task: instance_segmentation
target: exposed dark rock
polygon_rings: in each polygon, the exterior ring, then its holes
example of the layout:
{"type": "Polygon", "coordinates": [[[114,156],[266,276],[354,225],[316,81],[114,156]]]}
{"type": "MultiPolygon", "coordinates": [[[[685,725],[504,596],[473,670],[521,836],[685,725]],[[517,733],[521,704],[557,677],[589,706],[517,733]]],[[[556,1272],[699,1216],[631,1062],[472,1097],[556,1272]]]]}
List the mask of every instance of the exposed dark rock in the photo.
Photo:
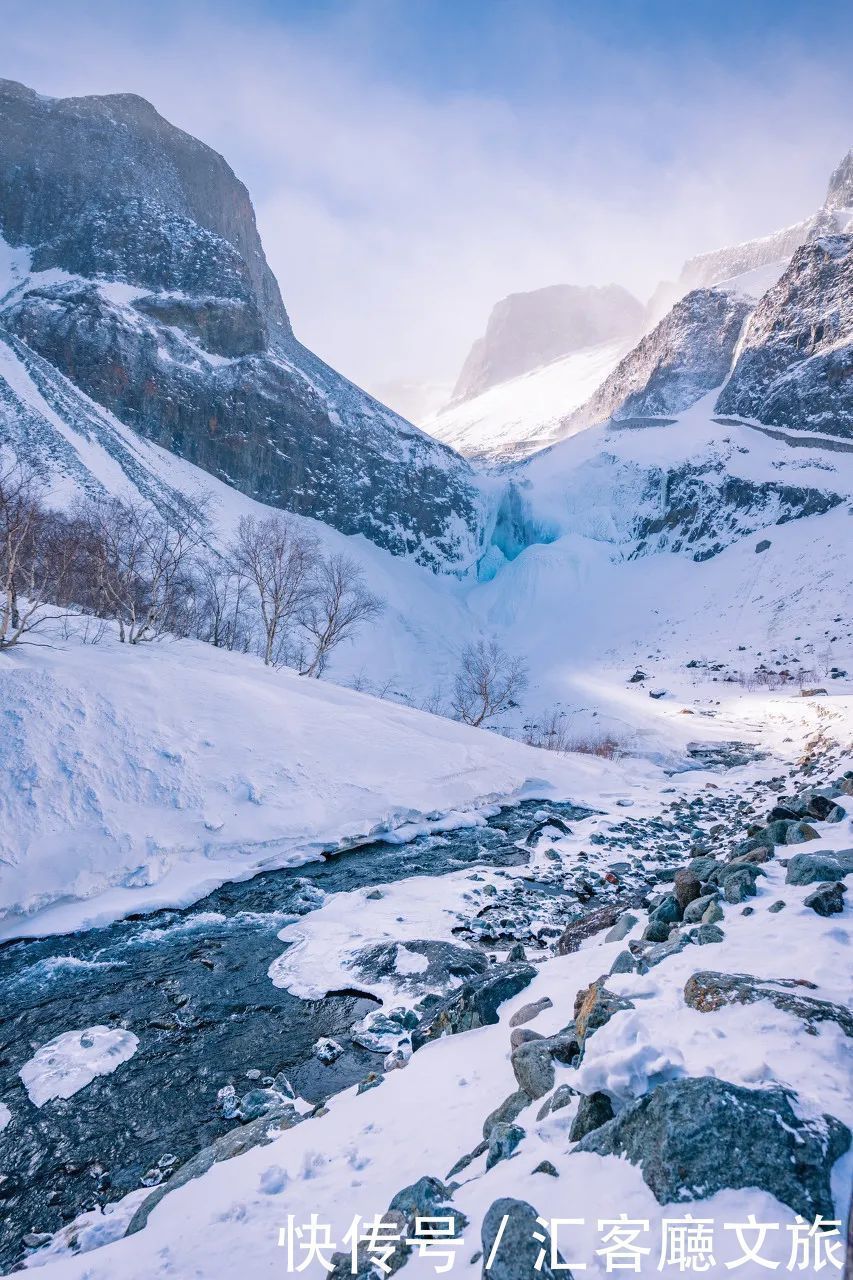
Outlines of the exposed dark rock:
{"type": "Polygon", "coordinates": [[[743,415],[768,424],[850,438],[853,429],[853,236],[821,235],[799,248],[778,283],[763,297],[752,317],[734,369],[718,400],[717,408],[721,413],[743,415]]]}
{"type": "Polygon", "coordinates": [[[715,290],[696,290],[677,302],[672,309],[619,364],[587,403],[569,417],[571,426],[589,425],[610,418],[623,419],[669,416],[686,409],[704,394],[723,382],[729,370],[737,341],[752,304],[746,299],[715,290]]]}
{"type": "MultiPolygon", "coordinates": [[[[5,305],[2,328],[23,340],[26,370],[38,372],[38,357],[140,434],[261,501],[321,519],[348,534],[362,534],[397,554],[409,553],[435,568],[471,563],[478,554],[482,504],[469,464],[338,375],[297,341],[260,243],[249,195],[220,155],[164,120],[149,103],[131,94],[51,100],[11,81],[0,81],[0,229],[10,245],[31,247],[33,272],[60,267],[73,278],[49,284],[35,274],[5,305]],[[125,302],[110,284],[137,286],[140,295],[125,302]]],[[[0,403],[0,438],[14,449],[29,450],[32,424],[0,403]]],[[[119,440],[108,439],[116,461],[133,482],[139,465],[119,440]]],[[[68,447],[48,417],[38,427],[68,447]]]]}
{"type": "Polygon", "coordinates": [[[803,1119],[792,1106],[793,1093],[779,1088],[750,1090],[710,1077],[671,1081],[656,1088],[579,1142],[576,1151],[624,1157],[641,1168],[644,1179],[662,1205],[695,1199],[697,1187],[706,1198],[723,1189],[761,1188],[810,1222],[819,1214],[830,1220],[835,1213],[829,1180],[834,1162],[850,1148],[851,1135],[846,1126],[831,1116],[803,1119]]]}
{"type": "Polygon", "coordinates": [[[510,1157],[525,1136],[525,1130],[517,1125],[504,1122],[498,1122],[492,1128],[489,1136],[486,1169],[491,1169],[497,1163],[510,1157]]]}
{"type": "Polygon", "coordinates": [[[805,898],[804,905],[810,908],[819,915],[825,917],[842,913],[844,909],[844,900],[843,896],[846,891],[846,886],[839,881],[834,884],[823,886],[805,898]]]}
{"type": "Polygon", "coordinates": [[[537,1113],[537,1120],[543,1120],[549,1115],[570,1105],[579,1092],[568,1084],[564,1083],[558,1086],[537,1113]]]}
{"type": "Polygon", "coordinates": [[[841,851],[817,851],[813,853],[796,854],[789,860],[786,873],[786,883],[796,885],[805,885],[821,881],[843,880],[846,875],[853,874],[853,850],[841,851]]]}
{"type": "Polygon", "coordinates": [[[499,1021],[498,1010],[501,1004],[524,989],[536,975],[536,971],[531,965],[493,966],[486,974],[469,980],[438,1005],[428,1011],[412,1035],[413,1049],[417,1050],[425,1044],[446,1034],[455,1034],[499,1021]]]}
{"type": "Polygon", "coordinates": [[[484,1139],[488,1139],[495,1124],[502,1123],[510,1123],[515,1120],[522,1111],[531,1104],[532,1098],[522,1088],[507,1097],[495,1110],[489,1114],[483,1124],[482,1132],[484,1139]]]}
{"type": "Polygon", "coordinates": [[[572,1280],[572,1272],[562,1268],[555,1273],[550,1264],[551,1242],[546,1228],[539,1226],[537,1210],[527,1202],[510,1198],[502,1198],[493,1202],[483,1219],[481,1235],[483,1261],[482,1280],[530,1280],[530,1276],[541,1276],[545,1280],[572,1280]],[[537,1271],[536,1264],[543,1249],[545,1256],[537,1271]],[[534,1239],[534,1232],[541,1238],[534,1239]]]}
{"type": "Polygon", "coordinates": [[[611,1099],[606,1093],[597,1092],[590,1095],[582,1096],[577,1113],[573,1121],[569,1136],[571,1142],[579,1141],[594,1130],[613,1119],[614,1113],[611,1099]]]}
{"type": "Polygon", "coordinates": [[[760,1000],[764,1000],[802,1020],[811,1031],[817,1024],[827,1021],[835,1022],[847,1036],[853,1037],[853,1014],[843,1006],[801,994],[804,989],[814,988],[814,984],[804,980],[781,979],[771,980],[760,979],[742,974],[732,974],[710,971],[701,971],[692,975],[685,986],[684,999],[689,1006],[701,1012],[712,1012],[728,1005],[753,1003],[760,1000]]]}

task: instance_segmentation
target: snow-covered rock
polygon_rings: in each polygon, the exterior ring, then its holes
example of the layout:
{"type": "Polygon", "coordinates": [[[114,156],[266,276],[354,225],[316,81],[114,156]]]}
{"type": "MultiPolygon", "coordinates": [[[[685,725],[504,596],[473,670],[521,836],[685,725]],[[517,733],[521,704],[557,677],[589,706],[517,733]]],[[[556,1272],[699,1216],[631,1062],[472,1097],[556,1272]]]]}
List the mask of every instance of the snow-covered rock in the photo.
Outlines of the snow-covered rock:
{"type": "Polygon", "coordinates": [[[716,403],[719,413],[745,416],[772,425],[848,438],[853,436],[853,235],[818,236],[800,248],[776,286],[765,295],[751,318],[732,374],[716,403]]]}
{"type": "Polygon", "coordinates": [[[569,423],[576,428],[614,418],[619,419],[669,417],[690,407],[707,392],[721,384],[730,370],[733,356],[750,304],[744,298],[715,290],[705,289],[695,291],[676,303],[668,314],[617,366],[588,401],[570,417],[569,423]]]}

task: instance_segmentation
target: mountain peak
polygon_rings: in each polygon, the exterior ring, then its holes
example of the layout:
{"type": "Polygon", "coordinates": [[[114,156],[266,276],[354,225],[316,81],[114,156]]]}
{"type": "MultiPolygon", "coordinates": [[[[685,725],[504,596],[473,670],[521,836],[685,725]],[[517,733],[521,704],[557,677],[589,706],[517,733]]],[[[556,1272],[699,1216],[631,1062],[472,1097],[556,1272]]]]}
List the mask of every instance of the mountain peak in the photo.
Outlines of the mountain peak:
{"type": "Polygon", "coordinates": [[[843,158],[830,177],[824,209],[831,212],[841,209],[853,208],[853,148],[851,148],[843,158]]]}
{"type": "Polygon", "coordinates": [[[637,299],[620,285],[584,286],[558,284],[532,291],[510,294],[493,307],[484,336],[475,341],[466,360],[454,390],[453,401],[465,400],[493,386],[538,368],[573,352],[640,333],[644,310],[637,299]]]}

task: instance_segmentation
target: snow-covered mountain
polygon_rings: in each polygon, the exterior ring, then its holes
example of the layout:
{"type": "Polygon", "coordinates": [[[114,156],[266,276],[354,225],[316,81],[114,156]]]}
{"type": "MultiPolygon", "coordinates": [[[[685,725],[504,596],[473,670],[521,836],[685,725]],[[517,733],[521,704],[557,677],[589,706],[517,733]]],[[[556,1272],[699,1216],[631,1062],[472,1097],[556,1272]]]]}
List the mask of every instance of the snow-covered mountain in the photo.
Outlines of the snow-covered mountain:
{"type": "MultiPolygon", "coordinates": [[[[220,155],[162,119],[149,103],[132,95],[51,100],[8,80],[0,86],[0,264],[0,337],[25,342],[16,354],[25,363],[38,356],[132,430],[264,502],[316,517],[347,533],[357,533],[436,567],[467,566],[475,559],[482,520],[478,490],[467,463],[341,377],[298,342],[262,251],[248,194],[220,155]]],[[[11,432],[23,413],[18,407],[2,418],[3,439],[17,447],[27,442],[11,432]]],[[[66,451],[61,429],[54,442],[58,454],[66,451]]]]}
{"type": "Polygon", "coordinates": [[[841,161],[830,177],[824,203],[813,215],[795,224],[759,238],[696,255],[685,263],[676,281],[662,281],[647,304],[647,322],[650,327],[656,324],[679,299],[694,290],[719,286],[758,299],[777,282],[799,247],[816,234],[844,233],[853,219],[853,149],[841,161]]]}
{"type": "Polygon", "coordinates": [[[631,340],[618,340],[572,352],[540,367],[491,387],[479,394],[451,403],[423,421],[423,429],[450,445],[473,462],[485,465],[499,464],[527,457],[571,433],[566,427],[566,415],[586,402],[632,346],[631,340]]]}
{"type": "Polygon", "coordinates": [[[622,287],[614,285],[604,287],[556,285],[529,292],[509,295],[495,305],[489,317],[484,336],[476,340],[462,368],[451,401],[467,400],[494,386],[580,350],[634,336],[642,327],[642,308],[638,301],[622,287]]]}

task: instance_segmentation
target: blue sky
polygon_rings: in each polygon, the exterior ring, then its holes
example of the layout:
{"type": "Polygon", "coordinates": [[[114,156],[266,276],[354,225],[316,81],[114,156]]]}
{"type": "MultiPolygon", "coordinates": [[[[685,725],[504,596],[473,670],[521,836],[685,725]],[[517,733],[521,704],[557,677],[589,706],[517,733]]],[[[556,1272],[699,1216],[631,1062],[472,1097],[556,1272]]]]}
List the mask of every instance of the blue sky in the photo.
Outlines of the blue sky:
{"type": "Polygon", "coordinates": [[[623,283],[643,298],[689,254],[769,231],[804,217],[819,203],[829,171],[853,141],[853,3],[752,0],[600,0],[580,4],[567,0],[260,0],[123,4],[4,0],[0,73],[56,94],[133,90],[151,99],[164,115],[222,151],[251,190],[265,246],[299,335],[344,372],[374,389],[397,377],[451,379],[494,302],[508,292],[562,281],[623,283]]]}

